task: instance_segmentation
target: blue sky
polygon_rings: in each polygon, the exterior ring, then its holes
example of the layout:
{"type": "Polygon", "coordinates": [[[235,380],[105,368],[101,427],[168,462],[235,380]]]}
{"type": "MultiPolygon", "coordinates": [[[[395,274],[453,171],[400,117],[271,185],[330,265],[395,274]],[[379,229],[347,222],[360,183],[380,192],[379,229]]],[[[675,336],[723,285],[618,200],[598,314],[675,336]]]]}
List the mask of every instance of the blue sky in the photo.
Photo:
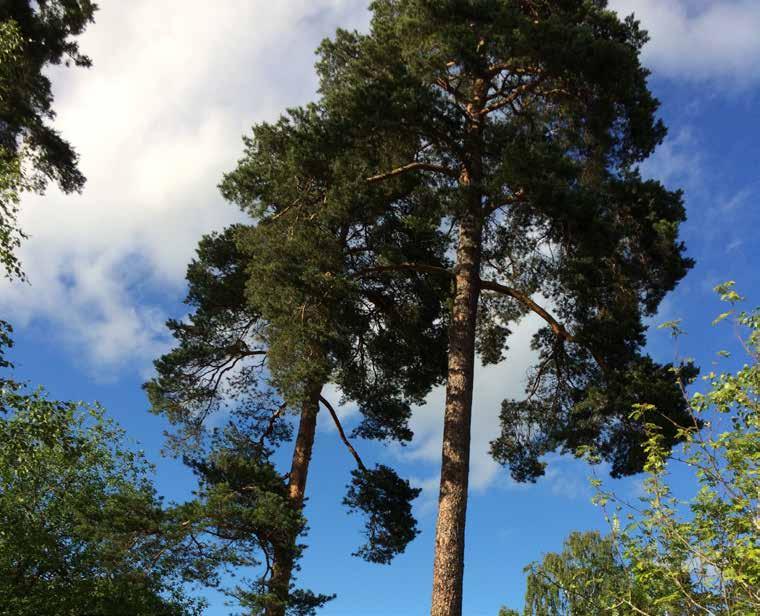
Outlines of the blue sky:
{"type": "MultiPolygon", "coordinates": [[[[283,108],[303,103],[314,97],[313,48],[338,26],[363,28],[368,20],[363,1],[327,0],[184,2],[173,0],[102,0],[96,23],[81,41],[96,64],[90,71],[53,71],[58,115],[56,125],[77,147],[88,183],[83,194],[66,198],[52,189],[44,196],[24,200],[21,223],[30,236],[21,253],[31,284],[2,285],[0,310],[15,325],[17,346],[12,354],[19,378],[44,385],[58,398],[101,401],[156,464],[158,489],[169,499],[183,499],[192,487],[192,477],[180,464],[160,457],[163,422],[149,414],[140,385],[150,374],[151,361],[170,344],[163,326],[166,317],[183,315],[184,271],[200,235],[239,218],[239,214],[219,197],[215,185],[242,152],[240,136],[256,121],[275,118],[283,108]]],[[[733,278],[752,305],[760,304],[760,250],[757,239],[760,217],[760,6],[756,0],[616,0],[610,4],[625,13],[635,11],[653,35],[644,57],[653,72],[651,86],[662,102],[661,114],[670,130],[666,143],[644,167],[644,173],[685,190],[689,217],[682,234],[698,266],[665,302],[655,323],[681,317],[687,332],[678,350],[708,367],[717,349],[735,346],[730,328],[711,329],[709,323],[721,308],[710,289],[719,282],[733,278]]],[[[494,436],[500,399],[518,392],[530,357],[527,347],[531,324],[518,329],[508,362],[478,372],[475,397],[472,490],[468,520],[465,615],[494,616],[502,604],[520,605],[523,588],[522,566],[557,548],[570,530],[604,527],[601,513],[589,503],[588,469],[574,460],[552,458],[547,477],[534,486],[517,486],[486,456],[488,441],[494,436]]],[[[423,533],[391,567],[369,565],[349,555],[360,544],[359,523],[340,506],[352,460],[326,423],[319,432],[310,479],[307,513],[311,526],[300,582],[316,591],[339,594],[323,612],[327,616],[364,614],[410,616],[426,613],[429,603],[442,393],[437,390],[414,416],[415,442],[403,452],[360,442],[363,458],[391,462],[425,490],[416,507],[423,533]]],[[[652,329],[649,349],[660,360],[672,359],[675,349],[665,333],[652,329]]],[[[212,615],[230,613],[219,597],[212,596],[212,615]]],[[[638,484],[636,479],[620,482],[620,491],[634,495],[638,484]]],[[[342,409],[349,426],[352,410],[342,409]]]]}

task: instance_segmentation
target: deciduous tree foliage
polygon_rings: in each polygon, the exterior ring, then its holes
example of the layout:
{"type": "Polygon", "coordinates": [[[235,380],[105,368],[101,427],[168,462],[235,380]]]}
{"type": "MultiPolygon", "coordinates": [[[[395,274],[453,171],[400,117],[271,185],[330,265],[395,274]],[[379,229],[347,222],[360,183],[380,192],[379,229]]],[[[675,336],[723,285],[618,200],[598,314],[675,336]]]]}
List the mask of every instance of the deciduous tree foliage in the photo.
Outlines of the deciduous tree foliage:
{"type": "Polygon", "coordinates": [[[22,277],[23,273],[14,252],[24,235],[15,224],[19,195],[24,190],[42,191],[49,181],[55,181],[63,192],[79,191],[86,180],[77,167],[77,155],[71,146],[49,123],[55,117],[50,79],[43,73],[46,67],[63,63],[86,67],[91,65],[91,60],[80,52],[75,37],[81,34],[92,20],[97,7],[89,0],[4,0],[0,5],[0,260],[9,276],[22,277]]]}
{"type": "MultiPolygon", "coordinates": [[[[368,184],[393,186],[412,175],[434,194],[441,230],[450,228],[449,249],[456,258],[452,269],[441,269],[437,275],[453,279],[455,290],[450,317],[448,371],[432,614],[436,616],[461,616],[461,605],[473,376],[476,349],[487,363],[503,359],[511,327],[528,313],[537,314],[547,325],[533,339],[540,359],[530,375],[526,400],[505,402],[501,412],[503,430],[491,450],[519,481],[534,480],[543,473],[542,455],[552,450],[573,451],[592,444],[611,462],[614,476],[640,472],[644,460],[642,424],[629,418],[631,403],[650,402],[660,407],[666,447],[679,439],[669,420],[681,421],[687,413],[665,367],[641,355],[646,336],[642,318],[655,312],[664,295],[684,276],[691,264],[677,235],[685,215],[681,195],[640,177],[636,165],[650,155],[666,134],[638,57],[647,36],[633,19],[622,21],[600,0],[375,0],[370,35],[340,31],[320,49],[321,92],[326,109],[374,153],[364,179],[368,184]]],[[[398,275],[434,271],[429,262],[396,263],[398,275]]]]}
{"type": "Polygon", "coordinates": [[[540,563],[535,563],[526,569],[528,576],[523,616],[580,616],[590,614],[614,614],[631,614],[625,607],[621,612],[617,598],[622,590],[630,587],[630,580],[614,541],[609,537],[603,537],[597,532],[574,532],[566,539],[561,553],[548,553],[540,563]]]}
{"type": "Polygon", "coordinates": [[[51,400],[42,390],[28,392],[20,385],[4,377],[0,391],[0,614],[11,616],[109,616],[134,615],[187,616],[200,613],[201,605],[183,594],[184,564],[181,550],[174,552],[174,547],[182,543],[173,514],[163,506],[150,481],[148,464],[141,456],[123,447],[124,433],[105,418],[102,409],[77,403],[51,400]]]}
{"type": "MultiPolygon", "coordinates": [[[[678,374],[692,416],[677,427],[684,444],[670,460],[666,437],[654,418],[660,411],[654,406],[642,405],[635,412],[644,421],[647,438],[643,505],[634,508],[599,484],[599,505],[616,504],[621,512],[607,513],[613,525],[613,535],[625,558],[633,592],[618,595],[619,601],[633,612],[662,616],[673,613],[751,616],[760,610],[760,517],[760,310],[741,311],[738,305],[742,300],[731,282],[716,288],[722,300],[733,305],[714,322],[733,321],[743,349],[732,368],[716,369],[702,377],[704,391],[695,383],[696,392],[688,394],[686,388],[693,381],[688,375],[678,374]],[[685,499],[677,495],[670,477],[672,467],[685,464],[699,488],[685,499]]],[[[730,354],[722,351],[717,354],[723,363],[731,360],[730,354]]]]}
{"type": "MultiPolygon", "coordinates": [[[[408,182],[390,193],[382,188],[382,200],[353,169],[361,160],[341,136],[345,133],[314,106],[291,111],[277,123],[256,126],[237,169],[225,178],[222,192],[252,216],[257,225],[234,227],[201,243],[198,260],[189,268],[190,302],[195,310],[188,323],[170,322],[180,345],[157,363],[159,377],[147,386],[154,407],[185,426],[196,426],[211,412],[227,405],[240,425],[236,429],[259,443],[258,455],[263,461],[288,433],[287,415],[294,410],[299,416],[291,469],[285,480],[292,510],[301,515],[319,405],[327,408],[357,465],[345,504],[367,514],[367,542],[356,554],[375,562],[388,562],[418,534],[409,503],[419,493],[387,467],[367,468],[345,434],[333,408],[321,393],[326,383],[334,383],[362,414],[354,436],[404,442],[412,438],[408,423],[412,403],[420,403],[433,384],[439,383],[445,369],[445,313],[441,301],[450,282],[416,275],[396,280],[383,271],[386,263],[413,258],[443,264],[441,234],[427,214],[431,206],[426,191],[415,190],[416,183],[408,182]],[[388,212],[385,203],[390,197],[398,207],[388,212]]],[[[303,595],[291,591],[292,570],[301,548],[295,544],[303,525],[283,533],[271,546],[272,566],[256,584],[267,592],[251,593],[268,614],[303,608],[303,595]]]]}
{"type": "MultiPolygon", "coordinates": [[[[666,440],[658,423],[650,421],[659,411],[650,405],[641,405],[633,411],[644,420],[647,437],[643,495],[634,503],[605,488],[599,479],[592,480],[598,491],[594,501],[604,509],[612,533],[603,539],[598,533],[572,533],[560,554],[549,554],[529,568],[524,616],[584,616],[588,614],[658,616],[711,614],[717,616],[750,616],[760,612],[760,548],[758,544],[760,491],[760,315],[758,310],[741,312],[734,306],[715,321],[733,320],[748,356],[721,372],[712,372],[704,376],[705,390],[680,370],[671,375],[680,382],[692,413],[691,420],[678,428],[684,442],[672,456],[664,445],[666,440]],[[693,478],[693,484],[680,478],[678,491],[669,475],[679,465],[693,478]],[[685,485],[695,486],[681,497],[685,485]],[[698,390],[687,394],[687,388],[698,390]]],[[[741,300],[732,283],[717,287],[722,299],[734,305],[741,300]]],[[[730,354],[721,351],[721,362],[733,361],[730,354]]]]}

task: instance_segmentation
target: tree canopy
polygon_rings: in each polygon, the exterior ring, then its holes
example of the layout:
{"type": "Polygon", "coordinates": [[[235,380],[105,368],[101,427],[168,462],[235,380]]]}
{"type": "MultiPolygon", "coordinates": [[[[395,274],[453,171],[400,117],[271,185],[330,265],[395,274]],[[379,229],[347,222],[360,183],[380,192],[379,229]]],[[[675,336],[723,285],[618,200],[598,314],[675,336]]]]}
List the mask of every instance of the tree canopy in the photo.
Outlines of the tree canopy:
{"type": "MultiPolygon", "coordinates": [[[[678,427],[683,443],[671,457],[658,423],[648,421],[660,411],[652,405],[641,405],[632,412],[645,420],[646,442],[646,476],[639,502],[632,502],[604,486],[599,478],[592,479],[597,491],[594,501],[603,509],[611,531],[607,538],[595,533],[572,533],[560,554],[548,553],[541,562],[529,566],[524,616],[579,616],[589,614],[617,614],[623,616],[668,616],[673,614],[752,615],[760,611],[760,547],[757,540],[760,482],[760,314],[757,309],[743,313],[736,305],[742,300],[731,282],[716,288],[723,300],[734,305],[716,319],[715,325],[727,320],[735,321],[748,362],[704,375],[705,391],[691,377],[678,370],[672,374],[688,401],[692,420],[678,427]],[[681,465],[693,483],[681,481],[677,486],[671,475],[681,465]]],[[[721,362],[730,362],[730,353],[720,351],[721,362]]],[[[668,327],[678,329],[677,323],[668,323],[668,327]]],[[[591,453],[592,461],[600,461],[591,453]]]]}
{"type": "MultiPolygon", "coordinates": [[[[504,359],[511,327],[527,314],[535,314],[547,324],[533,339],[539,356],[523,400],[503,403],[501,435],[495,435],[492,452],[522,482],[543,475],[542,455],[554,450],[576,452],[591,444],[611,463],[614,476],[640,472],[645,458],[643,426],[628,416],[631,403],[650,401],[663,411],[662,428],[668,446],[679,440],[670,420],[681,421],[688,415],[666,367],[644,356],[645,322],[691,266],[677,232],[685,217],[681,194],[641,178],[636,166],[650,155],[666,134],[638,57],[647,36],[633,19],[621,20],[603,1],[413,0],[375,0],[370,34],[341,31],[321,46],[319,65],[323,105],[372,153],[363,180],[368,184],[393,186],[412,175],[433,194],[440,229],[449,229],[447,253],[454,255],[453,267],[437,270],[456,284],[450,314],[447,391],[432,615],[460,615],[475,351],[488,363],[504,359]]],[[[396,265],[399,277],[411,271],[434,275],[435,264],[418,261],[396,265]]]]}
{"type": "Polygon", "coordinates": [[[150,480],[151,468],[141,455],[125,447],[125,433],[105,418],[102,408],[79,403],[51,400],[41,389],[30,392],[6,377],[0,392],[0,613],[17,616],[143,615],[184,616],[200,614],[201,604],[184,593],[184,558],[177,552],[179,524],[157,494],[150,480]]]}

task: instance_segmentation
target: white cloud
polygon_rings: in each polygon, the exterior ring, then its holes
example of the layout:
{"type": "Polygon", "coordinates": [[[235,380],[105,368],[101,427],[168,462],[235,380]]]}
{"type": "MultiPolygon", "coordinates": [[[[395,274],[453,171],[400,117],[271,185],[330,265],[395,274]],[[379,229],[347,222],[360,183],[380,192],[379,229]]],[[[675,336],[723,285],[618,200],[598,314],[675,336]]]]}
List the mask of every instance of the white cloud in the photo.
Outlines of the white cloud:
{"type": "MultiPolygon", "coordinates": [[[[338,26],[362,28],[368,21],[364,4],[349,0],[226,0],[219,2],[160,0],[101,0],[96,22],[81,40],[82,48],[96,62],[93,70],[53,70],[58,127],[80,152],[82,169],[89,179],[84,195],[66,197],[51,189],[47,196],[25,198],[20,222],[31,236],[21,254],[32,285],[0,286],[0,308],[18,327],[39,320],[47,322],[71,348],[94,364],[114,370],[130,365],[141,371],[166,345],[160,293],[181,296],[185,269],[200,235],[228,223],[240,215],[220,198],[215,188],[223,172],[231,169],[241,152],[240,136],[256,121],[275,118],[285,108],[310,100],[314,96],[313,49],[338,26]]],[[[634,11],[653,35],[644,60],[660,74],[679,79],[750,81],[760,76],[760,2],[753,0],[692,1],[674,0],[613,0],[611,5],[625,15],[634,11]]],[[[512,337],[513,350],[504,364],[477,369],[472,436],[472,489],[481,490],[504,475],[488,454],[489,443],[498,432],[500,401],[521,394],[525,370],[533,359],[527,343],[537,323],[528,320],[512,337]]],[[[440,459],[444,391],[440,387],[414,415],[415,444],[398,455],[429,465],[430,473],[419,480],[430,490],[436,489],[440,459]]],[[[649,170],[666,180],[681,177],[700,166],[691,153],[695,139],[684,131],[660,149],[649,170]]],[[[344,419],[353,412],[349,406],[338,409],[344,419]]]]}
{"type": "Polygon", "coordinates": [[[347,0],[226,0],[219,2],[160,0],[103,0],[93,25],[81,39],[81,48],[94,59],[92,70],[53,69],[57,127],[78,150],[88,183],[82,195],[64,196],[52,188],[45,197],[27,197],[22,205],[21,224],[30,237],[20,253],[32,285],[2,286],[0,304],[5,316],[20,327],[36,319],[51,325],[79,356],[86,357],[100,369],[141,368],[165,345],[160,301],[181,296],[185,268],[201,235],[223,226],[240,216],[235,207],[223,202],[215,188],[225,171],[231,170],[242,152],[241,136],[254,122],[276,118],[282,110],[314,98],[313,51],[322,38],[333,33],[337,26],[362,27],[368,19],[363,4],[347,0]]]}
{"type": "Polygon", "coordinates": [[[692,81],[718,80],[740,87],[755,83],[760,77],[760,7],[758,0],[611,0],[610,7],[622,15],[635,14],[652,38],[644,52],[644,62],[659,75],[679,80],[692,81]]]}
{"type": "Polygon", "coordinates": [[[657,149],[654,154],[641,165],[642,174],[646,177],[654,178],[662,182],[667,186],[686,186],[692,191],[702,190],[704,183],[704,170],[705,164],[704,155],[695,131],[688,125],[673,135],[669,135],[657,149]]]}

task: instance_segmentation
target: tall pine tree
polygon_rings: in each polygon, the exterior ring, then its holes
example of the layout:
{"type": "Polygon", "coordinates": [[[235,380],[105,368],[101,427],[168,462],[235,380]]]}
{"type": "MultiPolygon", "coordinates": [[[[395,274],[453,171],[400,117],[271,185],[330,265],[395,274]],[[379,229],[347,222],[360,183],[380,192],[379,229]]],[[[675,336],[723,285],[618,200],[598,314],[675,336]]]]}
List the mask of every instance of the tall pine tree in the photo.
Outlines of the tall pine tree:
{"type": "Polygon", "coordinates": [[[603,0],[375,0],[370,35],[342,31],[321,46],[320,75],[324,104],[373,154],[375,165],[364,177],[366,184],[396,186],[411,175],[435,194],[441,229],[451,228],[450,249],[456,261],[450,270],[422,260],[393,264],[399,276],[423,272],[452,279],[455,287],[450,317],[447,384],[432,606],[432,616],[461,616],[474,363],[477,350],[488,364],[502,361],[511,327],[528,313],[538,315],[546,324],[532,342],[539,355],[524,400],[504,402],[501,413],[502,433],[493,441],[492,452],[520,481],[534,480],[543,473],[542,455],[555,449],[572,452],[591,444],[611,463],[614,476],[640,471],[644,458],[642,425],[629,417],[633,402],[656,404],[667,447],[678,440],[672,423],[685,418],[684,404],[669,376],[669,367],[658,365],[641,353],[645,342],[644,317],[654,314],[665,294],[684,276],[691,264],[677,235],[685,216],[681,194],[640,177],[636,164],[648,157],[666,135],[638,55],[647,38],[633,19],[621,21],[603,0]]]}
{"type": "MultiPolygon", "coordinates": [[[[326,407],[357,464],[345,503],[367,515],[367,544],[356,553],[373,562],[389,562],[417,533],[408,502],[418,493],[386,466],[367,468],[345,435],[336,414],[322,393],[326,384],[335,383],[347,399],[356,402],[363,418],[353,434],[363,437],[406,442],[412,437],[407,424],[413,403],[420,403],[431,386],[441,381],[445,367],[445,312],[440,301],[450,284],[445,280],[415,276],[394,280],[376,264],[413,259],[444,265],[441,236],[427,212],[432,209],[428,193],[409,183],[392,192],[370,189],[353,167],[357,160],[343,134],[317,107],[292,111],[277,124],[256,126],[237,169],[224,179],[223,193],[252,215],[257,225],[233,227],[222,235],[206,238],[188,272],[190,304],[196,309],[189,322],[170,322],[179,346],[157,362],[158,377],[147,386],[155,410],[164,412],[184,428],[177,443],[193,435],[208,414],[225,405],[233,410],[236,437],[246,433],[244,455],[256,457],[266,466],[274,447],[286,435],[288,410],[299,415],[291,469],[283,485],[292,511],[302,514],[319,404],[326,407]],[[384,208],[388,198],[398,205],[394,210],[384,208]],[[373,276],[358,275],[372,269],[373,276]]],[[[258,594],[248,598],[270,614],[282,614],[288,608],[315,607],[325,598],[292,590],[293,569],[301,548],[296,543],[304,524],[287,525],[288,516],[282,516],[284,532],[271,534],[271,569],[258,594]]],[[[192,462],[204,476],[220,465],[192,462]]]]}

